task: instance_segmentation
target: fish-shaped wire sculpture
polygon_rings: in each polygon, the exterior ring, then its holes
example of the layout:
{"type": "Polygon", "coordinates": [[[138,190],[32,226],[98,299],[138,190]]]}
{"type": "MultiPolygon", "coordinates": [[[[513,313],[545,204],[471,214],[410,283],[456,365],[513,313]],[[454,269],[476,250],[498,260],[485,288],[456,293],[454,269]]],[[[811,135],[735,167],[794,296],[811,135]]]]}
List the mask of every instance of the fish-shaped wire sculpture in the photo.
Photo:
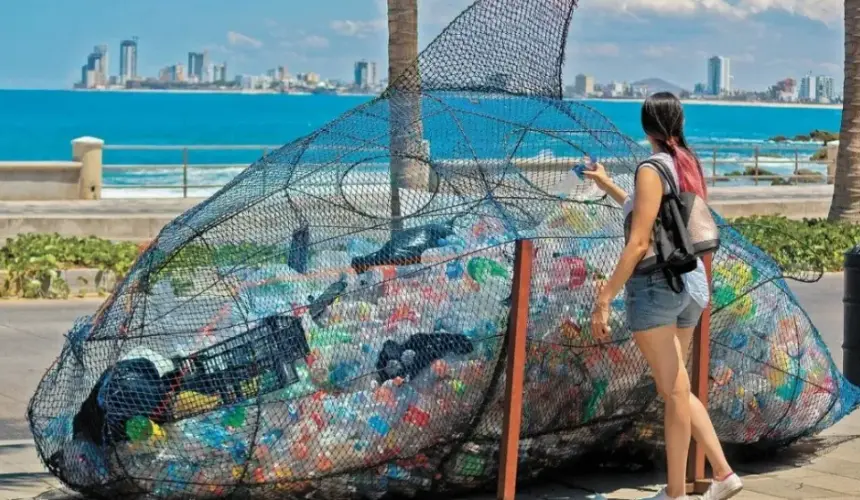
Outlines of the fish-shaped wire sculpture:
{"type": "MultiPolygon", "coordinates": [[[[625,322],[623,297],[612,303],[611,337],[592,335],[589,318],[597,289],[611,272],[623,244],[622,210],[585,188],[559,194],[555,189],[585,156],[600,157],[619,184],[630,190],[633,168],[647,153],[593,108],[562,98],[562,65],[574,0],[479,0],[456,18],[383,95],[254,163],[219,192],[165,226],[96,315],[79,320],[33,397],[28,416],[39,454],[52,473],[75,490],[100,497],[203,498],[367,498],[469,490],[491,484],[497,470],[515,240],[532,238],[536,249],[531,287],[520,465],[523,478],[616,443],[649,442],[662,411],[644,361],[633,344],[625,322]]],[[[777,447],[824,429],[855,409],[859,392],[840,375],[821,339],[784,279],[815,279],[816,270],[783,269],[719,217],[722,246],[713,259],[710,413],[723,442],[777,447]]]]}

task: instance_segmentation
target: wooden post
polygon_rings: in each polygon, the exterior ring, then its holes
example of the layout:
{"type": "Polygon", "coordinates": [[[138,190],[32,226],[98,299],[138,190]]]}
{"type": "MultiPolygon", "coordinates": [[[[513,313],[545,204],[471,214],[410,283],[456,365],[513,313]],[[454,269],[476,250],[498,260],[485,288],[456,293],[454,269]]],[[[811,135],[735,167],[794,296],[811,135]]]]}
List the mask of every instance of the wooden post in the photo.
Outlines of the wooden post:
{"type": "Polygon", "coordinates": [[[515,245],[515,257],[512,293],[512,302],[507,334],[507,358],[505,404],[502,444],[500,451],[499,472],[497,500],[515,500],[519,438],[521,428],[523,387],[526,352],[526,342],[529,313],[529,298],[533,259],[533,243],[529,240],[518,240],[515,245]]]}
{"type": "Polygon", "coordinates": [[[759,148],[760,147],[756,146],[754,152],[755,163],[754,180],[755,185],[757,186],[759,182],[760,167],[759,166],[759,148]]]}
{"type": "Polygon", "coordinates": [[[183,148],[182,152],[183,162],[183,173],[182,171],[183,179],[183,198],[188,198],[188,179],[189,157],[189,152],[188,148],[183,148]]]}
{"type": "MultiPolygon", "coordinates": [[[[707,410],[708,404],[710,347],[710,305],[704,311],[694,333],[692,343],[693,344],[691,378],[691,389],[694,396],[698,398],[707,410]]],[[[706,458],[702,448],[692,439],[688,458],[687,477],[687,488],[688,494],[703,494],[711,483],[705,477],[706,458]]],[[[708,255],[702,258],[709,284],[711,281],[711,270],[712,256],[708,255]]]]}
{"type": "Polygon", "coordinates": [[[715,147],[713,151],[712,164],[712,186],[715,186],[717,181],[717,148],[715,147]]]}

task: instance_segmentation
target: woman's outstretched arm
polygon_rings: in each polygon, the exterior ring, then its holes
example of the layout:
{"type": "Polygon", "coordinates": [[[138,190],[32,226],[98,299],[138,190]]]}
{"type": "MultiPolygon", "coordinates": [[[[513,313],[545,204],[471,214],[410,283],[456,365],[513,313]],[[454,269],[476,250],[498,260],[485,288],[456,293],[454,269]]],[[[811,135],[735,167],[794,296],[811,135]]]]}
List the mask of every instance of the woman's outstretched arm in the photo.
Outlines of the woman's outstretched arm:
{"type": "Polygon", "coordinates": [[[599,163],[595,163],[593,169],[584,171],[583,175],[596,183],[596,185],[620,205],[624,204],[628,196],[624,190],[615,184],[608,175],[603,165],[599,163]]]}

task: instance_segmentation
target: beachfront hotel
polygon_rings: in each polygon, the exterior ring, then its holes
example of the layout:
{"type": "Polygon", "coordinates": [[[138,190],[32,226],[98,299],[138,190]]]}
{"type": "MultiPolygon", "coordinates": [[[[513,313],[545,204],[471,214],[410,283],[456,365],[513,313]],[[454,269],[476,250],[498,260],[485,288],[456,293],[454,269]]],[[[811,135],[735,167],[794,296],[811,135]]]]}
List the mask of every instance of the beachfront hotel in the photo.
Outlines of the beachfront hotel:
{"type": "Polygon", "coordinates": [[[731,94],[731,82],[730,59],[722,56],[713,56],[708,61],[708,69],[707,90],[709,95],[717,96],[731,94]]]}

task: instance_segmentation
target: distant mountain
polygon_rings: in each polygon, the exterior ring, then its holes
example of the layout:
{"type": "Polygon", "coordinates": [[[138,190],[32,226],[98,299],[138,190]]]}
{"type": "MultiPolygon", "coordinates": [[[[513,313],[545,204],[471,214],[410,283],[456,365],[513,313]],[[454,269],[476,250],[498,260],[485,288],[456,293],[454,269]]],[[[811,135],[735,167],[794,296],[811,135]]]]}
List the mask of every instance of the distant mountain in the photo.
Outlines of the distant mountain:
{"type": "Polygon", "coordinates": [[[642,86],[647,88],[649,94],[667,91],[677,95],[687,90],[676,85],[659,78],[648,78],[631,83],[632,86],[642,86]]]}

